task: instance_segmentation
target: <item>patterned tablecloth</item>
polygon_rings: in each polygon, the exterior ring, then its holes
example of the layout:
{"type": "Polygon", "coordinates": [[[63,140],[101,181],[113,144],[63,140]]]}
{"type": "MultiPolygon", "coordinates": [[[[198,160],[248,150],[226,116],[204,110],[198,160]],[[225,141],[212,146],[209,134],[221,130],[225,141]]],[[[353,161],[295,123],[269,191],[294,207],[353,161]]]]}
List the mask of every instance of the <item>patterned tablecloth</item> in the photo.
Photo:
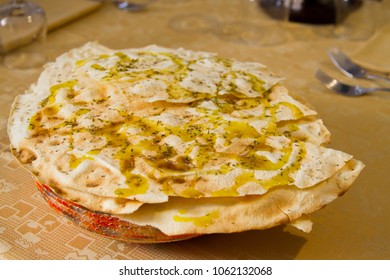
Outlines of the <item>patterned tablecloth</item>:
{"type": "Polygon", "coordinates": [[[35,81],[41,70],[12,70],[0,67],[0,259],[390,259],[390,185],[389,181],[390,143],[390,94],[378,93],[358,98],[348,98],[329,91],[313,77],[315,70],[320,66],[336,76],[343,78],[329,62],[325,52],[332,47],[339,47],[362,60],[380,57],[382,67],[386,59],[390,61],[388,51],[390,47],[390,21],[390,2],[384,1],[376,37],[371,38],[382,45],[374,55],[370,50],[370,41],[349,41],[325,36],[321,27],[295,24],[287,25],[288,39],[286,43],[270,47],[227,41],[220,38],[213,30],[218,22],[227,21],[227,12],[234,12],[235,1],[186,1],[162,0],[153,4],[146,10],[135,13],[125,13],[108,4],[96,11],[74,22],[50,32],[42,50],[50,60],[70,49],[94,40],[113,48],[139,47],[154,44],[175,48],[180,47],[219,53],[222,57],[233,57],[241,60],[262,62],[286,78],[285,85],[313,105],[317,110],[332,134],[331,147],[350,153],[365,163],[366,167],[350,191],[341,198],[310,216],[314,224],[312,233],[303,233],[289,226],[260,231],[253,231],[231,234],[214,234],[174,243],[147,245],[120,242],[79,228],[49,207],[33,184],[32,178],[11,155],[6,128],[8,115],[13,99],[35,81]],[[178,30],[175,24],[185,14],[194,16],[191,24],[182,26],[185,31],[178,30]],[[202,23],[197,19],[200,14],[210,20],[202,23]]]}

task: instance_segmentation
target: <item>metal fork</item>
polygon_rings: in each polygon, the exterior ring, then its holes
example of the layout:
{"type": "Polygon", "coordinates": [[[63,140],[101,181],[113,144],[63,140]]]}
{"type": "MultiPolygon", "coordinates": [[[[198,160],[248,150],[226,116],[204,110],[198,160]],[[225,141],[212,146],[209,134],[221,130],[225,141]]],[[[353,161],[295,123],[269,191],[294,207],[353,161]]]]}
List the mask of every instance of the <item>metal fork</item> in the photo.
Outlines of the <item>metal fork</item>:
{"type": "Polygon", "coordinates": [[[328,55],[333,63],[346,75],[351,78],[369,79],[374,80],[380,80],[390,82],[390,78],[383,75],[371,73],[368,69],[362,67],[354,62],[344,53],[339,49],[333,48],[328,51],[328,55]]]}
{"type": "Polygon", "coordinates": [[[390,91],[390,88],[380,87],[382,88],[376,87],[378,88],[369,88],[358,86],[346,84],[337,80],[334,78],[330,77],[330,76],[319,69],[315,72],[315,77],[323,83],[324,83],[326,87],[334,91],[343,95],[350,96],[360,96],[367,93],[374,92],[386,91],[390,91]]]}

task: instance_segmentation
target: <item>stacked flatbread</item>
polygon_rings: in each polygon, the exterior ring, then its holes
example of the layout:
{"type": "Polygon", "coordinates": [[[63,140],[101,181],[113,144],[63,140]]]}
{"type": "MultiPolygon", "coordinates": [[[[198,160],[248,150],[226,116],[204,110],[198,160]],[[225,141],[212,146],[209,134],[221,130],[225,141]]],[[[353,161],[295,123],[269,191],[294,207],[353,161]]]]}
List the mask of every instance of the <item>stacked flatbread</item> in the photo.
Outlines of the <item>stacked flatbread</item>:
{"type": "Polygon", "coordinates": [[[302,216],[323,207],[346,191],[364,166],[347,153],[323,147],[329,142],[330,134],[314,110],[291,96],[281,82],[281,78],[273,74],[262,64],[222,58],[210,53],[150,46],[138,49],[112,50],[95,43],[89,43],[79,48],[71,50],[46,66],[39,79],[28,91],[16,98],[9,121],[9,134],[13,153],[40,183],[47,185],[60,196],[90,210],[106,213],[140,227],[151,226],[166,235],[225,233],[268,228],[281,224],[296,222],[302,216]]]}

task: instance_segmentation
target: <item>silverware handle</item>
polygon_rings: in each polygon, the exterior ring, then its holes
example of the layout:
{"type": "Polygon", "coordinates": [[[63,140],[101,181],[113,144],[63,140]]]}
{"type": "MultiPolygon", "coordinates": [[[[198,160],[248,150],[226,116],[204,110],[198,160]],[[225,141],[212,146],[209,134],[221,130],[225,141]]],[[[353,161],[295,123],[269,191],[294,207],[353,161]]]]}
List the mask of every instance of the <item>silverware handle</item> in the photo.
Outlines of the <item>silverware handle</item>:
{"type": "Polygon", "coordinates": [[[386,91],[390,92],[390,88],[373,88],[372,90],[377,92],[380,91],[386,91]]]}
{"type": "Polygon", "coordinates": [[[390,83],[390,78],[385,76],[376,74],[370,74],[372,73],[368,74],[365,76],[369,79],[376,80],[380,80],[385,81],[390,83]]]}

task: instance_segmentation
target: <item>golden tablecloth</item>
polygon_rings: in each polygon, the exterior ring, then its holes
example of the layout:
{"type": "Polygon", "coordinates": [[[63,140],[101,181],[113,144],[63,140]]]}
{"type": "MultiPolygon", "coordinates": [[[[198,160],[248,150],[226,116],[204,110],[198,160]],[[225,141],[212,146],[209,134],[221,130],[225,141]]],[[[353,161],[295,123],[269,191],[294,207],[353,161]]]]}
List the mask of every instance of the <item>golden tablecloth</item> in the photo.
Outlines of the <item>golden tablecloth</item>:
{"type": "MultiPolygon", "coordinates": [[[[151,43],[174,48],[181,47],[218,53],[222,56],[265,63],[272,70],[287,78],[285,84],[293,93],[301,96],[315,107],[332,134],[331,147],[350,153],[365,163],[366,167],[350,191],[333,203],[310,216],[314,224],[312,233],[303,233],[289,226],[260,231],[253,231],[231,234],[214,234],[180,242],[154,245],[133,244],[113,240],[79,228],[48,206],[34,186],[31,177],[11,155],[6,128],[8,115],[13,99],[35,81],[41,70],[9,70],[0,65],[0,259],[390,259],[390,185],[389,181],[390,143],[390,94],[378,93],[358,98],[350,98],[338,95],[328,90],[313,77],[314,72],[320,66],[341,78],[326,56],[326,51],[332,47],[340,47],[351,55],[369,42],[344,40],[320,35],[319,27],[299,24],[288,25],[289,39],[287,43],[271,47],[264,47],[224,41],[208,30],[197,32],[180,32],[172,28],[169,23],[172,18],[186,12],[206,12],[198,1],[185,1],[181,4],[166,0],[152,5],[147,10],[136,13],[126,13],[107,4],[95,12],[50,33],[42,51],[51,59],[68,50],[94,40],[112,48],[142,47],[151,43]],[[199,3],[192,8],[192,2],[199,3]]],[[[384,29],[390,22],[390,2],[384,1],[377,34],[386,31],[390,37],[390,28],[384,29]]],[[[212,17],[223,10],[215,1],[210,1],[214,8],[207,14],[212,17]]],[[[390,61],[388,52],[374,54],[390,61]]]]}

